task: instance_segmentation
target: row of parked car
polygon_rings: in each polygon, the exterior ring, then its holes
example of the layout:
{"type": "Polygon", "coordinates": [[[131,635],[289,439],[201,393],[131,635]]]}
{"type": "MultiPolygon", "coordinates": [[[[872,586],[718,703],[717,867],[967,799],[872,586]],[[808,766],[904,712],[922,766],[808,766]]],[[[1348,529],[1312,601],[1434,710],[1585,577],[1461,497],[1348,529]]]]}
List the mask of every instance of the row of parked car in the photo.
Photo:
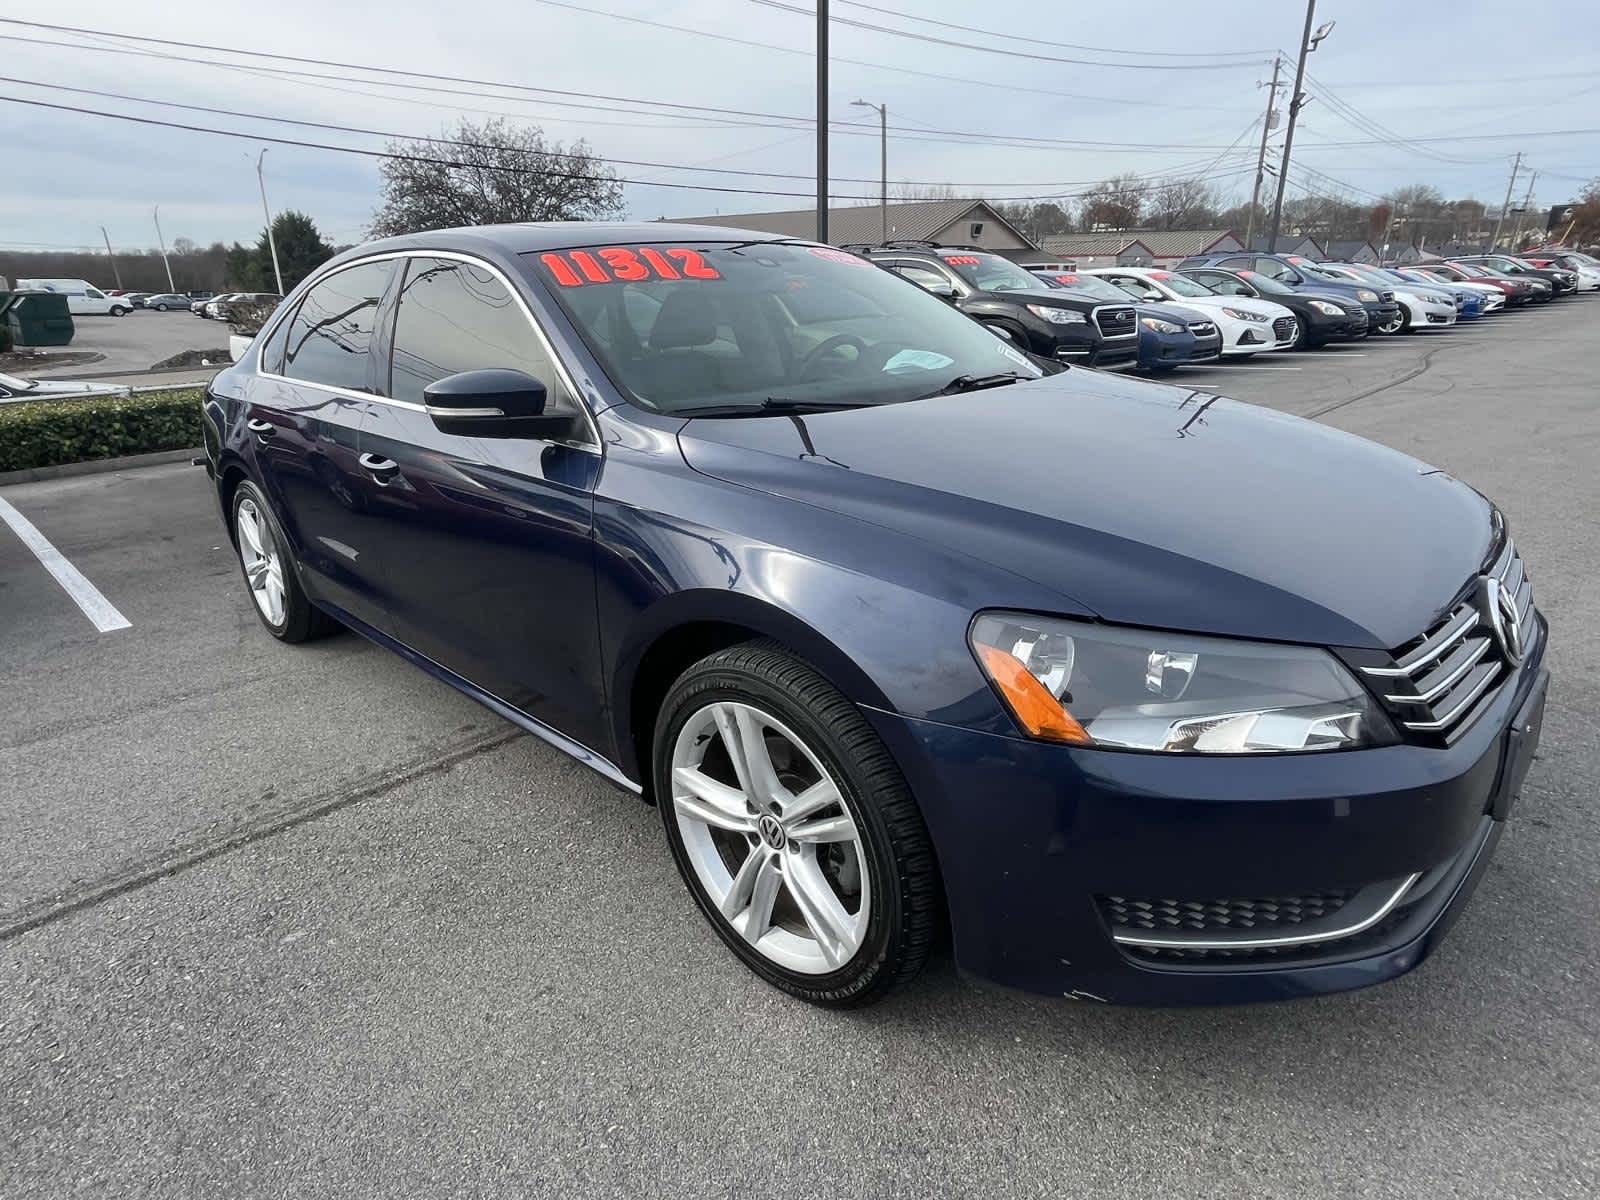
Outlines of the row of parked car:
{"type": "Polygon", "coordinates": [[[1409,267],[1313,261],[1302,256],[1255,253],[1208,254],[1185,259],[1175,270],[1118,266],[1077,269],[1073,263],[1019,264],[975,247],[952,247],[924,241],[900,241],[847,248],[945,299],[998,334],[1042,358],[1094,366],[1132,364],[1156,372],[1225,357],[1236,358],[1369,337],[1444,329],[1512,307],[1543,304],[1578,291],[1600,291],[1600,260],[1572,251],[1543,251],[1527,256],[1481,255],[1409,267]]]}

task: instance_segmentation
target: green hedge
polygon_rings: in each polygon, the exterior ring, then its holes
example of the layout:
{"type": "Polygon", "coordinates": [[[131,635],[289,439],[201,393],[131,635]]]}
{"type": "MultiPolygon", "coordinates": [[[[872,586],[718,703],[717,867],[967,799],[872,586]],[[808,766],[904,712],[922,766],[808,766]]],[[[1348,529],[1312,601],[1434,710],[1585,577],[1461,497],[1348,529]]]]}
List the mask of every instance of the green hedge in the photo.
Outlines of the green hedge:
{"type": "Polygon", "coordinates": [[[59,465],[97,459],[202,446],[202,388],[186,388],[141,394],[128,398],[88,398],[80,400],[33,401],[0,405],[0,472],[59,465]]]}

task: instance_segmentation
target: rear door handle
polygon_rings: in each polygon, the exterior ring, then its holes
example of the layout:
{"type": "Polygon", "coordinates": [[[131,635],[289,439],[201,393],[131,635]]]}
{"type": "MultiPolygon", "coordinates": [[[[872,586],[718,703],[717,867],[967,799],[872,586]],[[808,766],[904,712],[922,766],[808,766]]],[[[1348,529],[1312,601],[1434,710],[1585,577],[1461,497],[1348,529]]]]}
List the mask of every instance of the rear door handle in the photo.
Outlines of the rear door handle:
{"type": "Polygon", "coordinates": [[[399,464],[393,460],[369,453],[361,453],[358,459],[360,466],[375,478],[380,484],[386,482],[397,474],[399,469],[399,464]]]}
{"type": "Polygon", "coordinates": [[[275,426],[269,422],[255,417],[247,422],[247,429],[259,437],[266,438],[273,436],[276,431],[275,426]]]}

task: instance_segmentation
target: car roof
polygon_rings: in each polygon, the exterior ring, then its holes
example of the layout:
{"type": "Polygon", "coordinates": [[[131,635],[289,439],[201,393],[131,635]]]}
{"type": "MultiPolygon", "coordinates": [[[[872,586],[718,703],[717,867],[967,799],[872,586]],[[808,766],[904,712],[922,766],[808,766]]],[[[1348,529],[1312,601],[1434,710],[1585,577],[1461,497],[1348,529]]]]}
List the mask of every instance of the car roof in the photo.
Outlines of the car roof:
{"type": "Polygon", "coordinates": [[[657,222],[582,222],[576,221],[508,224],[449,228],[388,238],[363,244],[346,253],[352,257],[395,250],[439,250],[480,251],[490,246],[504,253],[516,254],[608,244],[644,244],[679,241],[703,242],[802,241],[773,233],[727,227],[657,222]]]}

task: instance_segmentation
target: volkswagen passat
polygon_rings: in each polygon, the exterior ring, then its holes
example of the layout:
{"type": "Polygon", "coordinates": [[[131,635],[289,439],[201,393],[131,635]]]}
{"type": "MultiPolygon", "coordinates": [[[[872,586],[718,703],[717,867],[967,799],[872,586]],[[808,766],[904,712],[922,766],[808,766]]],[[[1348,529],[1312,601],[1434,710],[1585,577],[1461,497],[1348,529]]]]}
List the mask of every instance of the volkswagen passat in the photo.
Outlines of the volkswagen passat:
{"type": "Polygon", "coordinates": [[[819,1004],[863,1004],[914,975],[947,925],[958,964],[975,976],[1042,993],[1133,1004],[1241,1001],[1332,991],[1396,977],[1426,957],[1483,873],[1539,736],[1546,632],[1525,566],[1497,509],[1473,489],[1402,454],[1294,417],[1193,392],[1035,360],[917,287],[835,248],[724,229],[572,223],[445,231],[373,243],[342,254],[299,285],[239,363],[216,376],[205,403],[207,459],[253,606],[271,636],[293,643],[345,624],[659,807],[669,852],[716,935],[767,982],[819,1004]]]}

